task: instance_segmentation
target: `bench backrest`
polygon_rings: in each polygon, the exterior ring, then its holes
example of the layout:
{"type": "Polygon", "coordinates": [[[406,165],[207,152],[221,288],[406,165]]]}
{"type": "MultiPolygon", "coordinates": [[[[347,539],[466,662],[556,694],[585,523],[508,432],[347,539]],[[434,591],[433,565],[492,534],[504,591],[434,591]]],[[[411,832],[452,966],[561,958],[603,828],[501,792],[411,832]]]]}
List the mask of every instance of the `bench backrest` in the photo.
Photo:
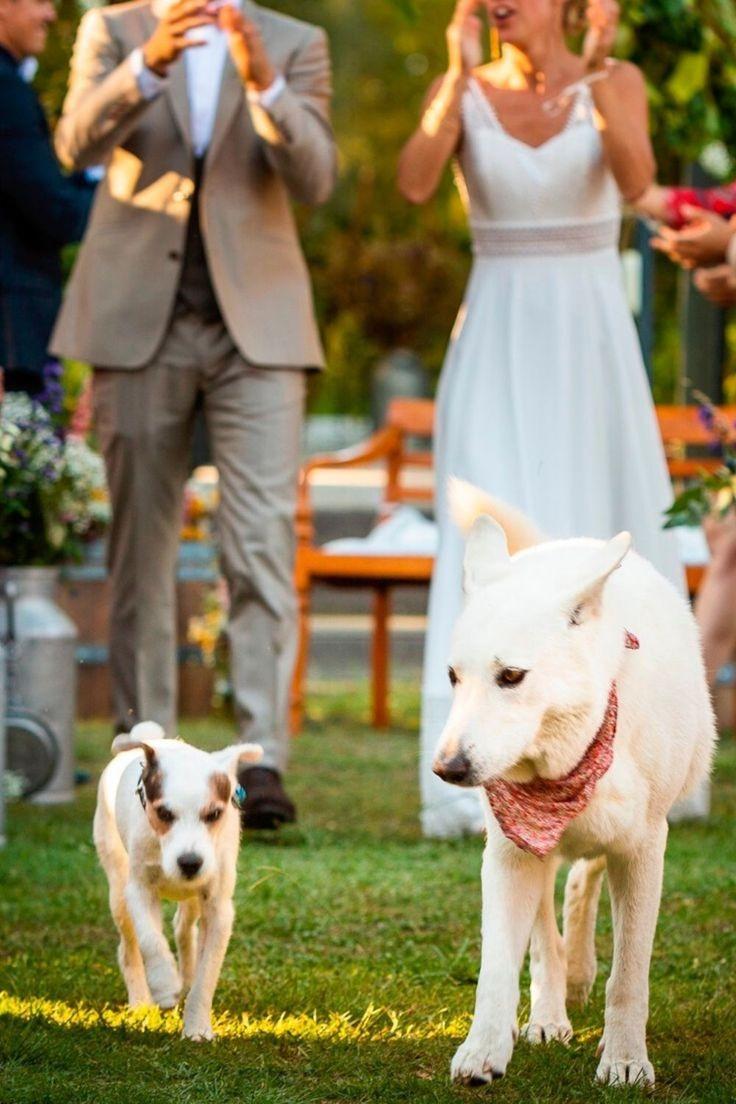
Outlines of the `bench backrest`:
{"type": "MultiPolygon", "coordinates": [[[[678,481],[694,477],[704,470],[713,471],[722,466],[722,459],[711,451],[713,437],[701,419],[700,408],[693,406],[682,406],[663,405],[655,407],[670,475],[673,480],[678,481]]],[[[721,414],[733,424],[736,420],[736,406],[718,407],[721,414]]]]}
{"type": "MultiPolygon", "coordinates": [[[[385,425],[396,431],[397,447],[389,458],[385,496],[386,503],[428,501],[432,496],[425,479],[419,486],[407,479],[406,468],[432,468],[431,442],[434,432],[435,403],[432,399],[394,398],[389,406],[385,425]]],[[[713,437],[702,422],[698,406],[660,405],[655,408],[670,475],[676,481],[694,477],[703,470],[712,471],[721,466],[721,459],[709,452],[713,437]]],[[[736,423],[736,405],[718,408],[730,422],[736,423]]]]}

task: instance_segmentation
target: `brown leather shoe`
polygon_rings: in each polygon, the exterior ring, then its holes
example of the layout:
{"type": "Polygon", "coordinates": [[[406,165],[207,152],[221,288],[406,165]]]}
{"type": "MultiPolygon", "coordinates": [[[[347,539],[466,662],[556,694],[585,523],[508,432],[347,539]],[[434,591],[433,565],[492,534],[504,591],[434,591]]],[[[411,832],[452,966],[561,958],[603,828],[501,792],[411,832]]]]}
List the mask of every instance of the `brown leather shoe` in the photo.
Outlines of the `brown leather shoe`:
{"type": "Polygon", "coordinates": [[[261,767],[251,767],[240,774],[239,781],[247,793],[241,812],[241,820],[243,828],[252,829],[276,829],[282,824],[296,822],[296,809],[283,787],[280,775],[277,771],[261,767]]]}

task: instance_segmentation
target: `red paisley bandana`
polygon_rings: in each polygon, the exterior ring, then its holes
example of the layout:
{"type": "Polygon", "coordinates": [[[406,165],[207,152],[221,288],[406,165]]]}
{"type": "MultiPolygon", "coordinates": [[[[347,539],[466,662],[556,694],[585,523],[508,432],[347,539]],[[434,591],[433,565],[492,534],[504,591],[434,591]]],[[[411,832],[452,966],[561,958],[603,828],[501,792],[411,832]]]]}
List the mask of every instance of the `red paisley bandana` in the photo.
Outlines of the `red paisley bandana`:
{"type": "MultiPolygon", "coordinates": [[[[483,785],[494,815],[505,835],[520,848],[540,858],[544,857],[556,847],[569,823],[584,811],[591,799],[597,782],[609,770],[613,757],[613,743],[616,733],[618,705],[616,682],[611,685],[606,711],[602,724],[582,758],[569,774],[560,779],[537,778],[527,783],[510,782],[499,778],[483,785]]],[[[626,647],[635,650],[639,648],[639,640],[628,630],[625,635],[626,647]]]]}

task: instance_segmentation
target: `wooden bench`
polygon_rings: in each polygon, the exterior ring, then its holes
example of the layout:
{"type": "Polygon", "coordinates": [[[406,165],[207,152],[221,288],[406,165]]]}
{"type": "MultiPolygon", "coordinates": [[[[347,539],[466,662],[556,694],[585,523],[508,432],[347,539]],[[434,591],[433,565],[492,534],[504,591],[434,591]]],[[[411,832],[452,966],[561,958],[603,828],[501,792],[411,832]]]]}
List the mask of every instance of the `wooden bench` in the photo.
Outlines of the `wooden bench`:
{"type": "MultiPolygon", "coordinates": [[[[370,588],[373,592],[372,683],[372,721],[375,728],[385,728],[389,722],[388,696],[389,680],[389,621],[391,610],[391,589],[397,586],[428,586],[434,562],[432,555],[390,555],[332,552],[315,545],[310,479],[317,470],[384,465],[385,485],[378,521],[399,503],[431,504],[431,488],[414,486],[407,476],[411,470],[432,468],[432,453],[416,446],[417,438],[426,442],[433,438],[434,401],[417,399],[395,399],[390,405],[385,425],[365,442],[353,448],[309,460],[300,472],[297,513],[296,585],[299,601],[299,648],[292,688],[291,731],[298,732],[302,724],[309,645],[310,592],[314,583],[353,588],[370,588]]],[[[699,418],[697,407],[659,406],[657,414],[670,474],[677,488],[702,470],[715,470],[721,461],[706,452],[710,439],[699,418]]],[[[689,591],[694,596],[706,568],[690,565],[686,568],[689,591]]],[[[736,419],[736,407],[725,407],[723,412],[732,420],[736,419]]]]}

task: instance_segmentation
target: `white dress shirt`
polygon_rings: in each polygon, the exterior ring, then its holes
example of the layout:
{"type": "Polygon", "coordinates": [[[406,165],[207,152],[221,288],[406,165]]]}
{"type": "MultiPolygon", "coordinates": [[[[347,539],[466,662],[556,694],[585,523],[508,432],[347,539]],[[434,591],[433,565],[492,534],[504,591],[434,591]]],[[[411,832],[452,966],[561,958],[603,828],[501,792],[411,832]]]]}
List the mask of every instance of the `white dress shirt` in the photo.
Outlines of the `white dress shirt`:
{"type": "MultiPolygon", "coordinates": [[[[189,34],[205,41],[205,45],[186,49],[183,54],[186,71],[192,148],[196,157],[204,157],[212,136],[219,98],[223,72],[228,51],[227,35],[216,25],[208,24],[193,29],[189,34]]],[[[137,48],[130,56],[130,62],[142,94],[147,99],[153,99],[166,87],[167,79],[158,75],[145,66],[142,50],[137,48]]],[[[285,79],[279,74],[270,87],[260,92],[248,91],[247,95],[249,102],[256,102],[266,109],[276,100],[285,86],[285,79]]],[[[153,7],[156,15],[161,16],[162,5],[158,4],[153,7]]],[[[240,7],[240,0],[230,0],[235,7],[240,7]]]]}

